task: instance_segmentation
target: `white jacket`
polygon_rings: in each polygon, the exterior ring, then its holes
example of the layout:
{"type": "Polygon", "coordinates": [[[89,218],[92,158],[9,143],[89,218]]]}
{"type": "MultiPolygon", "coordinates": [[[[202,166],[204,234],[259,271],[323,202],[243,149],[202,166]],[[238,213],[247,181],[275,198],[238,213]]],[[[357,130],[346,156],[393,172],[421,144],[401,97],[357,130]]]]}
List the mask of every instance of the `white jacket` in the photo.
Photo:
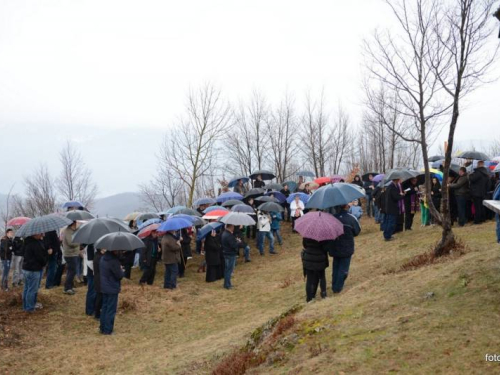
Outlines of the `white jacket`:
{"type": "Polygon", "coordinates": [[[304,216],[304,212],[305,206],[303,202],[299,200],[298,203],[298,205],[294,199],[290,204],[291,216],[291,217],[295,217],[297,208],[298,209],[300,209],[300,216],[304,216]]]}
{"type": "Polygon", "coordinates": [[[269,232],[271,229],[271,220],[269,216],[270,215],[260,213],[258,216],[258,220],[257,229],[262,232],[269,232]]]}

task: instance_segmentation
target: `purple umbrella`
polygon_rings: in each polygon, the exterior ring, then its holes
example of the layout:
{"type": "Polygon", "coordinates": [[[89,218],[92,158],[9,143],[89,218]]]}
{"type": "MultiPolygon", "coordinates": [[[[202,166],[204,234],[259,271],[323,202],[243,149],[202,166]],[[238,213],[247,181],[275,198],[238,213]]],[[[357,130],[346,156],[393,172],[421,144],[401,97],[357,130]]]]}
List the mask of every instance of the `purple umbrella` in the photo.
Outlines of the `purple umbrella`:
{"type": "Polygon", "coordinates": [[[278,191],[270,191],[265,194],[266,196],[270,196],[272,194],[279,202],[280,203],[284,203],[286,200],[286,196],[280,192],[278,191]]]}
{"type": "Polygon", "coordinates": [[[310,212],[295,221],[295,230],[300,233],[302,237],[312,239],[318,241],[333,240],[342,235],[344,231],[343,223],[341,222],[332,215],[324,212],[310,212]]]}
{"type": "Polygon", "coordinates": [[[220,194],[216,199],[217,203],[222,203],[229,200],[240,200],[240,202],[243,198],[243,196],[237,193],[233,192],[227,192],[220,194]]]}
{"type": "Polygon", "coordinates": [[[377,182],[378,183],[382,181],[384,179],[385,175],[386,174],[379,174],[375,176],[372,180],[373,182],[377,182]]]}
{"type": "Polygon", "coordinates": [[[345,181],[345,178],[342,176],[338,175],[334,175],[331,177],[332,183],[336,183],[340,182],[345,181]]]}

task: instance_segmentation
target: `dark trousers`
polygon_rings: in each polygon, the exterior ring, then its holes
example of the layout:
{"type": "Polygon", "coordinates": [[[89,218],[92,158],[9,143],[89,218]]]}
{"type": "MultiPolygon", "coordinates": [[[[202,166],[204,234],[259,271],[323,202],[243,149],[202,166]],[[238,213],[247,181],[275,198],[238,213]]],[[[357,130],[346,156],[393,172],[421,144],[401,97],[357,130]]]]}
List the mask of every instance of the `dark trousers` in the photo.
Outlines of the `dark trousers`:
{"type": "Polygon", "coordinates": [[[149,285],[153,285],[156,272],[156,267],[157,259],[152,259],[150,265],[148,266],[143,266],[143,274],[140,280],[140,283],[146,283],[149,285]]]}
{"type": "Polygon", "coordinates": [[[221,269],[220,265],[207,265],[206,268],[206,282],[213,282],[221,279],[221,269]]]}
{"type": "Polygon", "coordinates": [[[175,289],[177,285],[178,267],[178,263],[173,263],[175,264],[165,264],[164,286],[164,288],[169,289],[175,289]]]}
{"type": "Polygon", "coordinates": [[[300,216],[298,217],[294,217],[296,216],[292,217],[292,229],[295,233],[295,221],[299,218],[300,218],[300,216]]]}
{"type": "Polygon", "coordinates": [[[255,239],[257,234],[257,229],[256,225],[251,225],[253,226],[247,226],[246,229],[246,233],[247,239],[249,239],[251,233],[252,239],[255,239]]]}
{"type": "Polygon", "coordinates": [[[118,301],[118,294],[108,294],[102,293],[102,309],[100,317],[100,332],[103,334],[110,334],[113,332],[115,316],[116,316],[118,301]]]}
{"type": "Polygon", "coordinates": [[[94,315],[96,319],[100,319],[101,311],[102,309],[103,297],[102,293],[98,292],[96,292],[95,305],[95,311],[94,315]]]}
{"type": "Polygon", "coordinates": [[[474,218],[474,223],[477,224],[484,222],[484,216],[483,201],[483,197],[472,197],[472,199],[475,211],[474,218]]]}
{"type": "Polygon", "coordinates": [[[187,259],[183,257],[182,258],[180,263],[178,263],[178,276],[180,277],[184,277],[184,275],[187,263],[187,259]]]}
{"type": "Polygon", "coordinates": [[[456,197],[458,216],[458,222],[459,226],[464,226],[467,222],[467,200],[465,196],[461,196],[457,195],[456,197]]]}
{"type": "Polygon", "coordinates": [[[306,270],[306,301],[308,302],[315,298],[316,296],[318,285],[320,286],[322,296],[326,296],[326,279],[325,270],[320,271],[316,270],[306,270]]]}
{"type": "Polygon", "coordinates": [[[124,266],[124,278],[129,279],[131,279],[131,271],[133,264],[127,263],[124,266]]]}
{"type": "Polygon", "coordinates": [[[399,215],[389,214],[385,214],[383,226],[383,230],[384,238],[386,239],[390,239],[394,233],[395,232],[397,217],[399,215]]]}
{"type": "Polygon", "coordinates": [[[46,280],[46,284],[45,285],[46,289],[49,289],[55,286],[55,282],[57,269],[57,260],[55,256],[49,256],[48,262],[47,265],[46,280]]]}
{"type": "Polygon", "coordinates": [[[60,286],[61,284],[62,276],[64,272],[65,268],[65,265],[61,264],[58,264],[56,270],[54,281],[54,286],[60,286]]]}
{"type": "Polygon", "coordinates": [[[64,288],[65,291],[72,289],[73,289],[73,284],[75,276],[77,271],[78,263],[78,256],[73,256],[75,257],[65,257],[66,265],[66,278],[64,288]]]}
{"type": "Polygon", "coordinates": [[[405,230],[411,230],[412,228],[413,223],[414,215],[413,213],[405,213],[405,230]]]}
{"type": "Polygon", "coordinates": [[[88,269],[87,276],[87,285],[86,304],[85,313],[90,316],[94,315],[95,311],[96,293],[94,286],[94,275],[92,270],[88,269]]]}
{"type": "Polygon", "coordinates": [[[340,293],[344,286],[345,280],[347,279],[350,267],[351,257],[333,257],[332,281],[332,289],[334,293],[340,293]]]}

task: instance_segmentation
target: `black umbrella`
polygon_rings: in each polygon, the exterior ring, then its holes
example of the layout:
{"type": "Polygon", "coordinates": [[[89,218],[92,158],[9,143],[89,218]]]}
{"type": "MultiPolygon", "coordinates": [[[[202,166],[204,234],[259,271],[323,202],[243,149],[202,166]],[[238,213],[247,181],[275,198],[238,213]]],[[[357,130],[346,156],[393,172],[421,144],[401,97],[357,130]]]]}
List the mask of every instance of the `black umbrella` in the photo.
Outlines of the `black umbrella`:
{"type": "Polygon", "coordinates": [[[73,221],[84,220],[90,220],[95,218],[93,215],[86,211],[82,210],[74,210],[66,213],[65,216],[69,219],[73,221]]]}
{"type": "Polygon", "coordinates": [[[283,207],[280,205],[276,203],[272,202],[267,202],[262,204],[257,208],[261,211],[272,212],[280,212],[284,211],[283,207]]]}
{"type": "Polygon", "coordinates": [[[371,174],[373,178],[374,177],[380,173],[377,172],[369,172],[362,175],[362,180],[366,182],[369,182],[369,177],[371,174]]]}
{"type": "Polygon", "coordinates": [[[264,189],[269,190],[275,190],[280,191],[283,187],[283,185],[282,184],[274,183],[269,183],[271,184],[266,184],[264,187],[264,189]]]}
{"type": "Polygon", "coordinates": [[[270,171],[264,170],[260,170],[256,171],[249,176],[252,179],[256,179],[258,175],[261,175],[263,181],[264,180],[271,180],[276,177],[274,173],[270,171]]]}
{"type": "Polygon", "coordinates": [[[135,218],[136,221],[140,221],[142,222],[146,221],[150,219],[156,218],[160,218],[159,214],[155,213],[145,213],[141,214],[135,218]]]}
{"type": "Polygon", "coordinates": [[[445,159],[445,157],[441,155],[434,155],[436,156],[432,156],[428,158],[429,163],[430,162],[434,162],[442,159],[445,159]]]}
{"type": "Polygon", "coordinates": [[[133,234],[129,232],[115,232],[107,234],[100,238],[95,242],[94,247],[98,249],[104,249],[108,251],[116,250],[127,251],[132,251],[140,248],[144,248],[145,246],[144,242],[140,238],[133,234]]]}
{"type": "Polygon", "coordinates": [[[469,159],[476,160],[480,160],[485,161],[490,160],[490,157],[484,153],[476,151],[465,151],[456,156],[458,157],[457,158],[469,159]]]}
{"type": "Polygon", "coordinates": [[[20,227],[20,228],[16,233],[16,237],[23,238],[38,234],[41,234],[53,231],[58,230],[73,223],[73,221],[65,217],[52,214],[32,219],[20,227]]]}
{"type": "Polygon", "coordinates": [[[264,195],[265,194],[265,190],[260,188],[252,188],[254,189],[250,189],[245,195],[244,198],[246,199],[253,198],[264,195]]]}
{"type": "Polygon", "coordinates": [[[243,203],[239,200],[232,199],[222,203],[223,208],[224,207],[229,207],[229,208],[235,205],[241,204],[243,203]]]}
{"type": "Polygon", "coordinates": [[[129,228],[125,223],[117,219],[107,218],[98,218],[90,221],[84,224],[74,233],[73,238],[73,243],[89,244],[93,244],[100,238],[107,234],[117,232],[129,232],[129,228]]]}
{"type": "Polygon", "coordinates": [[[278,203],[279,201],[279,200],[273,197],[267,196],[263,196],[255,198],[255,201],[264,202],[271,202],[278,203]]]}
{"type": "Polygon", "coordinates": [[[315,174],[313,172],[309,171],[299,171],[294,174],[297,176],[309,177],[314,178],[315,176],[315,174]]]}
{"type": "Polygon", "coordinates": [[[193,209],[188,208],[184,208],[176,212],[176,214],[185,214],[185,215],[201,217],[202,215],[197,211],[193,209]]]}
{"type": "Polygon", "coordinates": [[[387,181],[391,180],[400,179],[404,181],[418,176],[420,172],[409,170],[411,169],[399,168],[395,168],[390,171],[386,174],[385,179],[387,181]]]}

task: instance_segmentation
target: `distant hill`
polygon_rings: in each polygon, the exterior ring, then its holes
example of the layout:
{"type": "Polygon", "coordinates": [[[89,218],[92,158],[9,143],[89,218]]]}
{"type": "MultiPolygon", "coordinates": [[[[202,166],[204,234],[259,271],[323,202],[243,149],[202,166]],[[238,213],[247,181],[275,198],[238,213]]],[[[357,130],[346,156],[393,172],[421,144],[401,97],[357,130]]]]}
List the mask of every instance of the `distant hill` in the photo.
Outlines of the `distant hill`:
{"type": "Polygon", "coordinates": [[[100,217],[107,217],[105,216],[120,218],[124,218],[128,214],[135,211],[141,211],[145,204],[142,202],[139,193],[127,192],[101,198],[96,200],[91,211],[100,217]]]}

